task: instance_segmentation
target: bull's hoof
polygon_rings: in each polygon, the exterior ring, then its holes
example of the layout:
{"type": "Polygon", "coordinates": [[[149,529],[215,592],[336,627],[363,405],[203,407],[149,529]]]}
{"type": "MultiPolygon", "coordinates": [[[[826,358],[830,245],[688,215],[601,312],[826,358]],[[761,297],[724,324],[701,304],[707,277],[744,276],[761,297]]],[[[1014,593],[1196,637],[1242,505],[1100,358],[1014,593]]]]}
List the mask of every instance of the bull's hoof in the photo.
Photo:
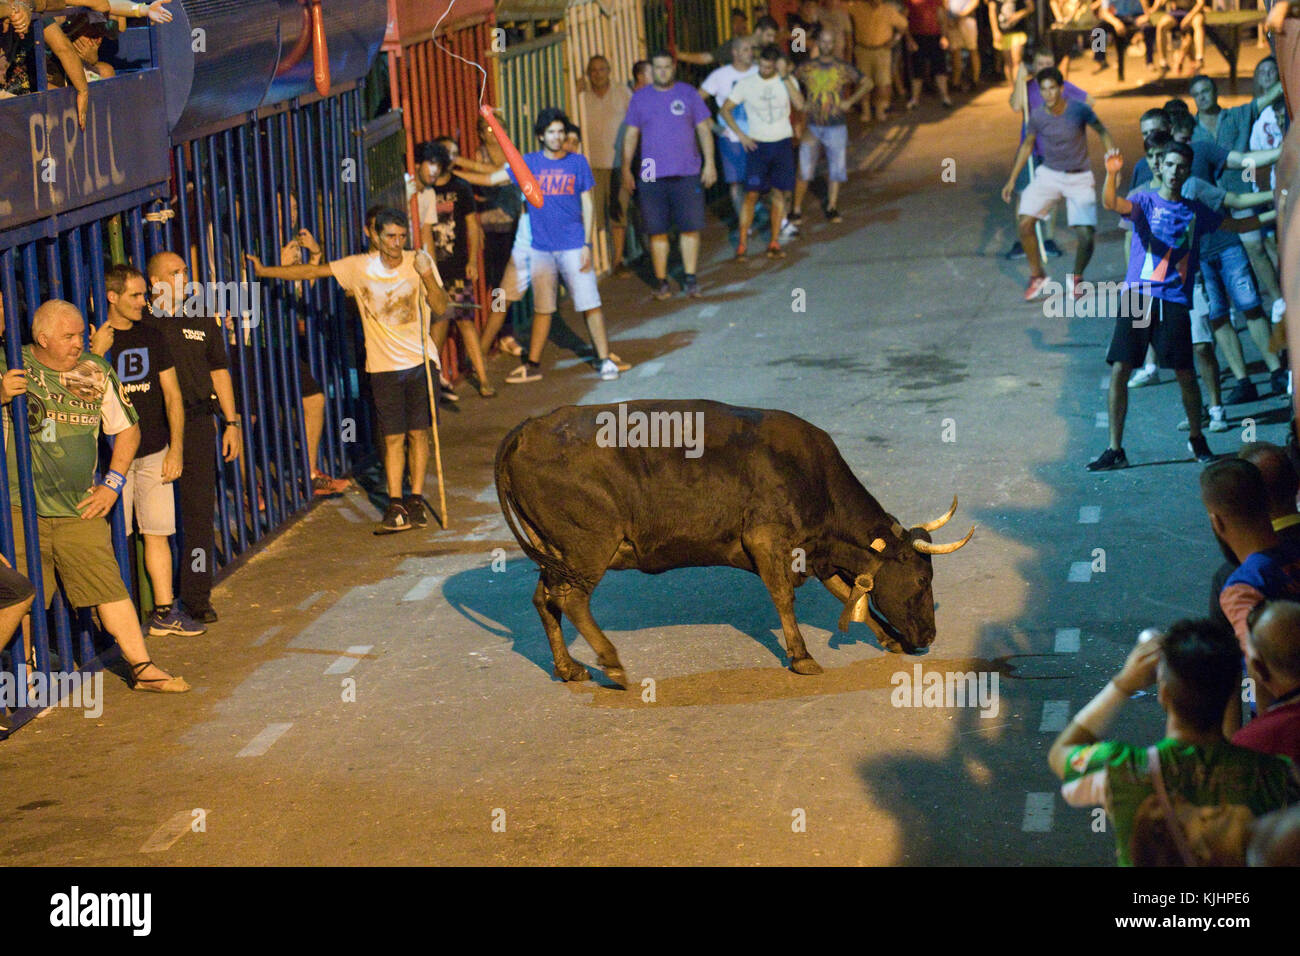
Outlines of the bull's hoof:
{"type": "Polygon", "coordinates": [[[808,676],[820,675],[824,673],[823,669],[811,656],[793,661],[790,666],[792,671],[798,674],[808,676]]]}
{"type": "Polygon", "coordinates": [[[628,685],[627,677],[623,668],[606,668],[605,673],[609,680],[615,684],[620,690],[626,690],[628,685]]]}
{"type": "Polygon", "coordinates": [[[579,682],[589,680],[591,676],[587,669],[581,665],[571,661],[569,664],[563,666],[557,665],[554,670],[555,676],[566,682],[579,682]]]}

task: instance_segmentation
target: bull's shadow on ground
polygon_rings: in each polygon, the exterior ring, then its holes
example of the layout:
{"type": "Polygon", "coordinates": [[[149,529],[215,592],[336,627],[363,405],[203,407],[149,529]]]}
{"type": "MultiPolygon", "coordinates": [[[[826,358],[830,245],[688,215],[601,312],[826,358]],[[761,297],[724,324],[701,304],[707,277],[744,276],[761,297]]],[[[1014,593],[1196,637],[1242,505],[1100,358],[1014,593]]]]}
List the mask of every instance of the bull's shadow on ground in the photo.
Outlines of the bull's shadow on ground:
{"type": "MultiPolygon", "coordinates": [[[[600,628],[618,645],[618,632],[692,625],[730,625],[765,648],[778,668],[790,664],[779,631],[780,619],[759,576],[733,567],[681,568],[654,576],[634,570],[608,573],[593,592],[591,611],[600,628]]],[[[504,571],[493,571],[489,564],[454,575],[445,582],[442,595],[451,607],[489,632],[512,641],[512,650],[552,677],[554,659],[532,599],[539,578],[533,562],[519,558],[506,563],[504,571]]],[[[796,614],[815,658],[820,646],[806,630],[813,626],[831,631],[831,649],[858,643],[880,648],[868,626],[854,623],[846,634],[835,629],[843,606],[816,580],[811,579],[796,591],[796,614]]],[[[567,617],[562,621],[567,645],[583,660],[594,662],[595,656],[567,617]]],[[[598,668],[589,668],[598,680],[605,680],[598,668]]]]}

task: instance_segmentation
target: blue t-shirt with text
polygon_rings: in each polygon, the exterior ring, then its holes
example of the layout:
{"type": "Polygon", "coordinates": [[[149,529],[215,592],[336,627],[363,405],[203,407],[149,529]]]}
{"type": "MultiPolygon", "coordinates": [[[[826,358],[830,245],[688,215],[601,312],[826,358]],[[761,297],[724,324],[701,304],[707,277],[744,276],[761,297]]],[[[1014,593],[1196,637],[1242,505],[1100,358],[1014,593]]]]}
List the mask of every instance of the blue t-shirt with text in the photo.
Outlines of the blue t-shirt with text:
{"type": "Polygon", "coordinates": [[[1218,228],[1224,217],[1197,200],[1164,200],[1155,192],[1143,191],[1130,196],[1131,210],[1124,218],[1132,221],[1135,235],[1125,280],[1126,285],[1142,285],[1156,298],[1190,307],[1192,286],[1199,263],[1198,245],[1202,236],[1218,228]]]}
{"type": "MultiPolygon", "coordinates": [[[[529,215],[532,232],[532,247],[540,251],[555,252],[582,248],[586,243],[582,212],[581,195],[594,187],[594,179],[588,160],[580,154],[567,154],[559,159],[548,159],[542,150],[526,154],[523,159],[537,181],[544,200],[541,208],[530,208],[529,215]]],[[[511,179],[517,182],[514,172],[510,170],[511,179]]]]}

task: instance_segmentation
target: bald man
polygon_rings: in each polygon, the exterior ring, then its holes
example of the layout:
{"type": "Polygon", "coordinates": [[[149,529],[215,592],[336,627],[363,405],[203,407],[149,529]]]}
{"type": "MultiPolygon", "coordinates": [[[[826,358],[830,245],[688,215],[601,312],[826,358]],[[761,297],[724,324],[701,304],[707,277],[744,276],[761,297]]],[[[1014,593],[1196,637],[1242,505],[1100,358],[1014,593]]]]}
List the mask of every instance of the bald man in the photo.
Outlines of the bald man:
{"type": "Polygon", "coordinates": [[[1255,682],[1256,700],[1261,712],[1258,717],[1233,735],[1232,743],[1263,753],[1285,755],[1300,764],[1300,603],[1288,600],[1269,601],[1253,615],[1246,650],[1247,673],[1255,682]]]}
{"type": "Polygon", "coordinates": [[[222,458],[229,463],[242,454],[242,432],[219,317],[186,314],[188,270],[182,257],[172,252],[161,252],[148,259],[147,270],[150,289],[151,323],[162,332],[175,364],[184,409],[183,466],[178,484],[181,508],[181,554],[178,598],[190,617],[205,624],[218,620],[211,603],[212,578],[215,568],[215,542],[214,521],[216,466],[214,451],[214,415],[219,411],[222,420],[220,434],[222,458]]]}
{"type": "MultiPolygon", "coordinates": [[[[150,660],[137,613],[125,586],[113,552],[107,516],[118,501],[140,440],[137,415],[109,363],[84,349],[85,323],[80,311],[68,301],[50,300],[37,309],[32,322],[33,345],[23,346],[23,368],[9,370],[6,356],[0,353],[0,398],[6,405],[19,395],[28,394],[28,422],[43,585],[47,607],[53,595],[57,570],[70,605],[97,608],[103,628],[112,635],[130,667],[134,690],[172,693],[190,690],[183,678],[173,677],[150,660]],[[116,438],[109,467],[98,485],[94,483],[100,430],[116,438]]],[[[15,442],[6,441],[18,565],[23,568],[26,555],[19,494],[15,442]]]]}

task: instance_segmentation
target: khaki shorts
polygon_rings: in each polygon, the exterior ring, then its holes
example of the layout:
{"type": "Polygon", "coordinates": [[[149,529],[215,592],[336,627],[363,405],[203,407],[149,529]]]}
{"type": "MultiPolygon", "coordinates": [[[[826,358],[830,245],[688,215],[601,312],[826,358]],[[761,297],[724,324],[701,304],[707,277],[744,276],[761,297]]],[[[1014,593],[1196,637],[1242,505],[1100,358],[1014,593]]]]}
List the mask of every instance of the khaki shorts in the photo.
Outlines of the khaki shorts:
{"type": "Polygon", "coordinates": [[[859,46],[854,50],[855,64],[868,84],[868,89],[892,89],[892,64],[890,47],[871,48],[859,46]]]}
{"type": "Polygon", "coordinates": [[[957,52],[963,50],[967,50],[973,53],[978,51],[978,27],[973,15],[951,21],[947,34],[950,52],[957,52]]]}
{"type": "Polygon", "coordinates": [[[141,533],[147,535],[170,536],[176,533],[174,483],[163,483],[162,478],[162,465],[168,449],[164,449],[156,453],[135,459],[128,469],[122,495],[125,530],[131,534],[133,512],[141,533]]]}
{"type": "MultiPolygon", "coordinates": [[[[54,574],[57,570],[69,603],[76,608],[96,606],[130,598],[113,553],[109,523],[104,519],[84,519],[77,517],[62,517],[50,518],[37,516],[45,603],[49,606],[55,590],[54,574]]],[[[16,567],[24,573],[27,568],[25,544],[21,513],[15,508],[12,513],[16,550],[16,567]]]]}
{"type": "Polygon", "coordinates": [[[611,184],[613,180],[614,171],[609,169],[596,168],[592,167],[594,185],[592,191],[593,210],[595,215],[594,221],[597,229],[603,228],[607,224],[610,199],[611,184]]]}

